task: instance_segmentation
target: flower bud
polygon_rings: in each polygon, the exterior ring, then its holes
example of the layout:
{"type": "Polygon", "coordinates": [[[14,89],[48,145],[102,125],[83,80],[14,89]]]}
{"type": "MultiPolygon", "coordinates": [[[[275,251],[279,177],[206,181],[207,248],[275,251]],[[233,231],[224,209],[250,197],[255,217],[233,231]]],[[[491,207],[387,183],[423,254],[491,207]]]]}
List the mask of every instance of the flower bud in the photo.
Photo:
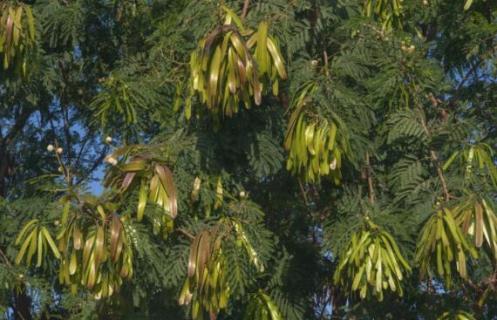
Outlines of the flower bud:
{"type": "Polygon", "coordinates": [[[115,159],[112,155],[108,155],[104,160],[106,162],[114,166],[117,165],[118,162],[116,158],[115,159]]]}
{"type": "Polygon", "coordinates": [[[54,147],[52,144],[49,144],[47,147],[47,151],[49,152],[53,152],[55,148],[54,147]]]}
{"type": "Polygon", "coordinates": [[[245,198],[246,196],[246,195],[245,191],[240,191],[239,195],[241,199],[242,198],[245,198]]]}
{"type": "Polygon", "coordinates": [[[105,139],[106,143],[111,143],[113,140],[111,136],[107,136],[105,139]]]}
{"type": "Polygon", "coordinates": [[[61,154],[63,153],[63,148],[60,147],[56,149],[56,153],[60,155],[61,154]]]}

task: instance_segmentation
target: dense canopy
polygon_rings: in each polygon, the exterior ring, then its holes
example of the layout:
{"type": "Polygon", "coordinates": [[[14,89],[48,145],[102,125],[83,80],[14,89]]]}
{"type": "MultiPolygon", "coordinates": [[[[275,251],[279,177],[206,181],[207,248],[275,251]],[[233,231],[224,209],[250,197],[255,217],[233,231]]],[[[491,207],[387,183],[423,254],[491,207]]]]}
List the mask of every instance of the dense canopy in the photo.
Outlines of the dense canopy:
{"type": "Polygon", "coordinates": [[[493,319],[497,318],[497,1],[487,0],[0,0],[0,317],[8,319],[244,319],[249,320],[400,319],[493,319]]]}

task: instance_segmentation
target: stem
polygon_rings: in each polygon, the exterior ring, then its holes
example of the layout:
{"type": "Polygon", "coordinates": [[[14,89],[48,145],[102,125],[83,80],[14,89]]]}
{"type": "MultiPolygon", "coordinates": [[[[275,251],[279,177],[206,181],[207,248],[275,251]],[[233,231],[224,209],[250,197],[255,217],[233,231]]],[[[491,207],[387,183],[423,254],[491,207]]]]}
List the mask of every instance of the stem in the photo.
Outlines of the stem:
{"type": "MultiPolygon", "coordinates": [[[[441,183],[445,201],[449,201],[451,197],[448,188],[439,159],[437,154],[435,150],[434,149],[430,149],[430,158],[432,163],[435,167],[437,172],[438,177],[441,183]]],[[[420,112],[421,118],[421,122],[423,129],[428,137],[431,137],[431,133],[428,128],[426,123],[426,119],[425,119],[423,110],[418,106],[418,108],[420,112]]]]}
{"type": "Polygon", "coordinates": [[[8,258],[2,249],[0,247],[0,255],[3,259],[4,260],[6,265],[10,267],[12,267],[12,265],[8,258]]]}
{"type": "MultiPolygon", "coordinates": [[[[310,207],[309,200],[307,196],[307,193],[302,182],[300,178],[298,180],[299,188],[307,210],[307,214],[311,220],[312,221],[316,220],[315,219],[315,218],[312,211],[310,207]]],[[[314,244],[317,243],[317,238],[315,225],[313,225],[312,232],[312,239],[314,244]]]]}
{"type": "Polygon", "coordinates": [[[250,0],[244,0],[244,2],[242,10],[241,19],[243,20],[247,15],[249,10],[250,0]]]}
{"type": "Polygon", "coordinates": [[[325,75],[328,76],[329,76],[328,63],[328,54],[326,50],[324,50],[323,53],[323,59],[325,71],[325,75]]]}
{"type": "Polygon", "coordinates": [[[371,171],[370,158],[368,150],[366,153],[366,173],[368,185],[368,194],[369,202],[372,204],[376,203],[375,202],[375,192],[373,186],[373,181],[371,171]]]}
{"type": "MultiPolygon", "coordinates": [[[[430,148],[430,158],[432,163],[436,169],[438,177],[442,186],[442,189],[445,201],[449,201],[451,197],[448,188],[439,159],[437,153],[434,149],[430,148]]],[[[414,98],[416,104],[416,108],[418,109],[420,116],[421,120],[421,124],[427,136],[427,137],[431,138],[431,133],[427,125],[426,119],[423,107],[417,98],[414,98]]],[[[418,89],[415,85],[415,93],[418,97],[419,95],[418,89]]]]}
{"type": "Polygon", "coordinates": [[[309,208],[309,203],[306,192],[305,191],[304,187],[300,179],[298,179],[299,187],[304,200],[304,202],[307,208],[308,206],[309,208]]]}
{"type": "Polygon", "coordinates": [[[191,240],[194,240],[195,238],[195,236],[194,236],[190,233],[182,228],[177,228],[179,229],[175,229],[179,232],[187,237],[191,240]]]}
{"type": "Polygon", "coordinates": [[[69,169],[64,163],[62,160],[61,156],[57,151],[57,150],[59,147],[58,141],[56,139],[55,141],[55,155],[57,160],[59,164],[62,169],[65,179],[69,187],[73,186],[72,185],[72,181],[71,174],[69,169]]]}
{"type": "Polygon", "coordinates": [[[438,157],[435,151],[434,150],[430,150],[431,157],[432,161],[436,167],[438,178],[439,176],[440,182],[441,182],[445,200],[448,201],[450,200],[450,196],[445,178],[443,172],[442,168],[440,165],[438,157]]]}

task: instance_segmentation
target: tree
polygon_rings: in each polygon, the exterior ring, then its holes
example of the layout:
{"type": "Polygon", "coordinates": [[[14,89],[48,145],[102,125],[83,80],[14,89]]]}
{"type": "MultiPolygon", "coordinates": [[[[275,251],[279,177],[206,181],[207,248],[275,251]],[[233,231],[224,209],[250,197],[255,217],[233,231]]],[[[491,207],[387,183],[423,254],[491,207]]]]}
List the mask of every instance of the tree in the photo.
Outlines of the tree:
{"type": "Polygon", "coordinates": [[[496,84],[497,4],[488,0],[334,0],[229,0],[221,1],[115,0],[0,0],[0,275],[2,282],[0,305],[6,319],[374,319],[492,319],[496,317],[497,233],[497,107],[496,84]]]}

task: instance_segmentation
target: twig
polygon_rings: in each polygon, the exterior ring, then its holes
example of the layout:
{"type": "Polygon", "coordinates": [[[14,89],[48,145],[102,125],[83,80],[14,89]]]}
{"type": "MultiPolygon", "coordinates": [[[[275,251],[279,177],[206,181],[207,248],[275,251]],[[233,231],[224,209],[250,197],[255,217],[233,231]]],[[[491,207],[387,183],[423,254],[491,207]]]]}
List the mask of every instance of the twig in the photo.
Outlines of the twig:
{"type": "Polygon", "coordinates": [[[372,204],[376,203],[375,202],[375,192],[373,186],[373,181],[371,169],[369,152],[366,152],[366,173],[368,185],[368,194],[369,202],[372,204]]]}
{"type": "Polygon", "coordinates": [[[324,50],[323,53],[323,58],[324,62],[323,60],[325,71],[325,75],[328,76],[329,76],[328,63],[328,55],[326,50],[324,50]]]}
{"type": "MultiPolygon", "coordinates": [[[[303,185],[300,179],[298,179],[299,187],[301,193],[305,204],[307,213],[311,220],[315,220],[314,219],[313,213],[309,205],[309,200],[307,196],[307,194],[303,185]]],[[[313,243],[317,243],[316,229],[317,228],[312,228],[312,237],[313,243]]]]}
{"type": "MultiPolygon", "coordinates": [[[[438,156],[435,150],[434,149],[430,149],[430,158],[437,171],[437,174],[441,183],[445,201],[449,201],[451,197],[448,188],[445,177],[444,176],[442,168],[440,164],[438,156]]],[[[427,136],[431,137],[431,133],[428,128],[426,122],[425,118],[423,114],[421,114],[421,122],[423,129],[427,135],[427,136]]],[[[419,112],[422,112],[421,108],[419,112]]]]}
{"type": "Polygon", "coordinates": [[[244,0],[244,2],[242,10],[241,19],[243,20],[247,15],[249,10],[250,0],[244,0]]]}
{"type": "Polygon", "coordinates": [[[64,176],[69,187],[73,186],[72,185],[72,178],[70,170],[71,169],[67,166],[66,166],[61,156],[62,155],[58,153],[59,145],[57,140],[55,140],[55,155],[57,160],[59,164],[62,169],[64,176]]]}
{"type": "Polygon", "coordinates": [[[12,267],[12,265],[8,258],[2,249],[0,247],[0,257],[1,255],[3,259],[7,265],[7,266],[12,267]]]}
{"type": "Polygon", "coordinates": [[[194,240],[195,238],[195,236],[194,236],[190,233],[182,228],[177,228],[179,229],[175,229],[179,232],[187,237],[191,240],[194,240]]]}
{"type": "MultiPolygon", "coordinates": [[[[441,167],[439,159],[437,153],[434,149],[430,148],[430,158],[432,163],[435,167],[437,172],[438,177],[441,183],[445,201],[449,201],[451,197],[448,188],[446,180],[444,176],[442,167],[441,167]]],[[[418,109],[421,120],[421,124],[425,133],[429,137],[431,137],[431,133],[427,125],[426,120],[425,114],[423,108],[418,99],[415,99],[416,103],[416,108],[418,109]]],[[[416,89],[416,94],[418,90],[416,89]]]]}
{"type": "Polygon", "coordinates": [[[474,74],[476,70],[477,69],[478,69],[482,62],[482,61],[486,61],[485,60],[481,60],[481,61],[477,63],[473,63],[468,71],[463,77],[461,81],[459,83],[455,90],[456,92],[460,90],[469,79],[471,74],[474,74]]]}
{"type": "Polygon", "coordinates": [[[300,179],[298,179],[299,187],[304,200],[304,202],[307,208],[309,205],[309,203],[306,192],[305,191],[304,187],[300,179]]]}
{"type": "Polygon", "coordinates": [[[26,319],[22,314],[21,312],[17,311],[16,310],[17,315],[22,319],[20,320],[26,320],[26,319]]]}

